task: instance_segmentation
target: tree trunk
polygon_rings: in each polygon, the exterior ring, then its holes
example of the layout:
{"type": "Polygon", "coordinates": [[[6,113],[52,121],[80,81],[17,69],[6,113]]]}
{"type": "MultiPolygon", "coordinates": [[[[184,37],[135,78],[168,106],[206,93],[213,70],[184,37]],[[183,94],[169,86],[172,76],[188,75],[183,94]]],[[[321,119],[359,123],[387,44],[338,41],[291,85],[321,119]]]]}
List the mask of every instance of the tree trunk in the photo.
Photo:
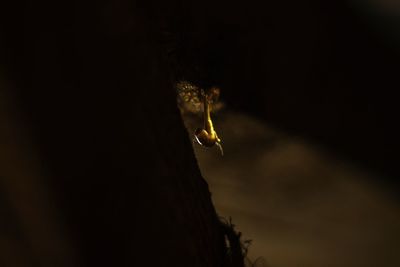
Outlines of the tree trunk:
{"type": "Polygon", "coordinates": [[[207,184],[201,176],[186,132],[177,109],[175,95],[156,34],[162,11],[149,12],[149,3],[123,1],[102,1],[93,6],[86,3],[66,3],[37,1],[4,8],[1,51],[2,55],[0,117],[1,123],[0,214],[0,266],[10,266],[224,266],[226,251],[223,231],[211,201],[207,184]]]}

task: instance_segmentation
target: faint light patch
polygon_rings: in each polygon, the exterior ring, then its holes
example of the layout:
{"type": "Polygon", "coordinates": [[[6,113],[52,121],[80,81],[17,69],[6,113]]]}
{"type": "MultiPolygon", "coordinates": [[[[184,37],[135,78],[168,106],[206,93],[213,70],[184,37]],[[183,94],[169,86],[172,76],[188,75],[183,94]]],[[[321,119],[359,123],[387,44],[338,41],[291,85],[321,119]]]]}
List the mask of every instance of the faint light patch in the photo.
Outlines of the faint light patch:
{"type": "Polygon", "coordinates": [[[213,200],[219,214],[227,218],[231,216],[238,230],[242,232],[244,238],[253,240],[249,250],[249,256],[253,260],[261,256],[268,262],[268,266],[280,267],[303,266],[323,267],[327,266],[350,267],[400,266],[397,248],[397,241],[400,237],[400,209],[398,204],[386,193],[385,189],[371,182],[379,179],[368,171],[354,166],[349,162],[333,157],[329,152],[272,128],[253,118],[246,115],[225,110],[218,117],[219,130],[224,137],[225,156],[221,157],[216,153],[211,153],[199,147],[194,148],[203,175],[209,184],[213,200]]]}

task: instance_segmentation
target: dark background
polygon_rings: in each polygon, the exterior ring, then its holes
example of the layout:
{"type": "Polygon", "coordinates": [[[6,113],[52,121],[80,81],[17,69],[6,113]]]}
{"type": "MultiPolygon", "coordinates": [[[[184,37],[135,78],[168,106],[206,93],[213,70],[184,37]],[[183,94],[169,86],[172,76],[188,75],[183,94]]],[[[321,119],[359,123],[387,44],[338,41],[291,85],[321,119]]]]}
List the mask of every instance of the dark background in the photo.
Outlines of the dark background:
{"type": "MultiPolygon", "coordinates": [[[[122,1],[97,5],[29,4],[18,10],[17,6],[12,7],[23,19],[10,16],[4,7],[3,23],[10,30],[6,35],[5,58],[10,64],[29,71],[30,65],[22,62],[31,62],[40,56],[43,65],[51,65],[56,60],[64,60],[63,73],[48,73],[46,84],[59,79],[67,81],[72,88],[81,81],[68,77],[68,67],[78,58],[84,55],[89,62],[108,62],[117,66],[126,63],[107,58],[101,51],[110,47],[118,54],[113,38],[134,28],[138,35],[156,35],[166,29],[172,36],[172,46],[177,55],[179,70],[187,73],[183,77],[204,86],[219,85],[223,90],[222,97],[231,108],[249,113],[293,134],[303,136],[314,142],[330,149],[356,163],[386,174],[387,180],[396,183],[399,172],[397,166],[397,154],[400,148],[397,126],[397,91],[400,85],[400,38],[399,5],[391,1],[370,1],[342,0],[331,2],[317,0],[297,1],[260,1],[240,2],[203,0],[194,2],[176,2],[138,1],[128,4],[122,1]],[[141,16],[153,21],[152,29],[136,28],[128,12],[136,8],[141,16]],[[98,35],[99,29],[105,29],[111,37],[101,39],[98,35]],[[63,44],[63,50],[55,50],[55,45],[63,44]],[[102,24],[94,23],[96,19],[103,20],[102,24]],[[22,52],[10,53],[13,49],[22,52]]],[[[166,37],[160,34],[160,46],[164,45],[166,37]]],[[[92,68],[91,75],[96,75],[100,71],[92,68]]],[[[17,79],[19,74],[15,71],[12,75],[17,79]]],[[[129,41],[122,42],[129,47],[129,41]]]]}
{"type": "Polygon", "coordinates": [[[223,99],[231,108],[251,114],[294,135],[303,136],[311,142],[327,148],[338,155],[372,171],[387,174],[381,179],[398,185],[398,170],[397,163],[399,147],[397,124],[398,118],[397,91],[400,85],[399,72],[400,68],[399,11],[397,4],[386,1],[333,1],[252,1],[244,3],[201,1],[185,7],[193,22],[192,28],[186,30],[197,49],[198,60],[206,71],[205,79],[199,79],[206,85],[221,85],[223,99]]]}
{"type": "MultiPolygon", "coordinates": [[[[162,51],[174,49],[177,69],[171,68],[173,75],[181,75],[203,86],[217,85],[221,87],[223,100],[230,109],[248,113],[293,136],[299,136],[373,172],[385,173],[372,178],[390,184],[398,192],[397,155],[399,151],[396,90],[399,86],[399,8],[392,2],[322,1],[251,1],[247,2],[217,1],[120,1],[81,2],[36,2],[10,3],[0,7],[1,93],[1,190],[1,244],[7,262],[25,261],[21,266],[31,266],[34,261],[39,266],[73,266],[73,261],[95,266],[103,264],[139,265],[186,266],[195,258],[199,266],[221,266],[226,252],[221,231],[206,184],[200,174],[175,103],[175,96],[162,51]]],[[[239,161],[245,162],[249,155],[242,154],[239,161]]]]}

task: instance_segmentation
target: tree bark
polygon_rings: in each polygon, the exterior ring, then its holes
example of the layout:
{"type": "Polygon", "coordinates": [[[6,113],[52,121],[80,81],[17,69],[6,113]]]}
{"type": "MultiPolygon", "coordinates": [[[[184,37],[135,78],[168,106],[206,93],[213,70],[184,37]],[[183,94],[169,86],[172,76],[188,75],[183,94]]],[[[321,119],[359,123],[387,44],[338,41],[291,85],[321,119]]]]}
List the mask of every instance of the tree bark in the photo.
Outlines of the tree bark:
{"type": "Polygon", "coordinates": [[[223,231],[211,201],[207,184],[201,176],[187,134],[180,117],[167,66],[155,33],[160,21],[161,9],[151,14],[148,3],[123,1],[100,1],[94,5],[87,3],[65,3],[40,1],[23,3],[3,9],[1,40],[2,65],[1,74],[1,143],[0,256],[0,266],[224,266],[226,251],[223,231]]]}

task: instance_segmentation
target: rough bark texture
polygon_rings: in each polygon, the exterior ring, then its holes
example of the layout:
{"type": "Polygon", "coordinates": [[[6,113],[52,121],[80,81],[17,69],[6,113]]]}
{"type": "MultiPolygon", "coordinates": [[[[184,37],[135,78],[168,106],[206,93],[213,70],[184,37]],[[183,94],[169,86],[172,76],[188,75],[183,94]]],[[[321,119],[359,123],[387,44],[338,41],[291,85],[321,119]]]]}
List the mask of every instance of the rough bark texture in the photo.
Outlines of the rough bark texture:
{"type": "Polygon", "coordinates": [[[162,21],[162,7],[151,12],[158,3],[119,1],[102,1],[95,4],[36,1],[21,3],[17,6],[2,8],[3,18],[1,36],[2,69],[0,115],[1,125],[0,214],[0,266],[223,266],[225,251],[224,236],[210,198],[207,184],[201,176],[186,132],[183,126],[176,104],[175,96],[156,32],[162,21]]]}

